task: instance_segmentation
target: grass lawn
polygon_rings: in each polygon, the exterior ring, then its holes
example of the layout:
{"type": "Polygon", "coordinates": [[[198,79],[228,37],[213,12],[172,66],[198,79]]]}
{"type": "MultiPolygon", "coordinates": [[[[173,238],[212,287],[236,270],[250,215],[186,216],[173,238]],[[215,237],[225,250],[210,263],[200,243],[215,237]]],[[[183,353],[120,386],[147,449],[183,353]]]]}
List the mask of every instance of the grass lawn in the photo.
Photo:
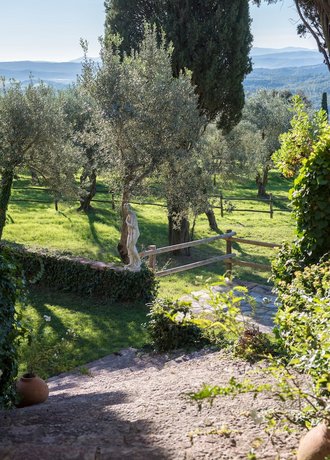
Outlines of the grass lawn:
{"type": "MultiPolygon", "coordinates": [[[[30,186],[29,180],[23,176],[20,180],[16,181],[11,203],[9,207],[9,222],[4,231],[4,239],[30,245],[66,250],[78,255],[109,262],[119,260],[116,248],[120,231],[120,218],[117,210],[112,210],[110,203],[94,203],[94,210],[88,215],[76,211],[77,203],[59,203],[60,212],[56,212],[52,204],[32,203],[25,201],[13,201],[18,199],[51,200],[48,194],[39,190],[17,189],[30,186]]],[[[276,171],[271,171],[268,190],[274,194],[275,202],[273,220],[267,213],[241,212],[235,210],[231,213],[225,212],[225,216],[221,218],[219,209],[214,209],[221,231],[231,229],[237,232],[237,236],[268,242],[280,243],[284,240],[293,238],[294,223],[290,213],[282,211],[288,206],[285,200],[292,182],[282,178],[276,171]]],[[[166,208],[146,205],[134,204],[133,206],[138,216],[141,236],[138,243],[141,250],[151,244],[156,244],[158,248],[167,245],[167,221],[166,208]]],[[[225,272],[226,268],[224,264],[220,263],[160,279],[160,294],[175,297],[195,289],[196,276],[201,275],[205,278],[214,277],[225,272]]],[[[190,257],[174,257],[168,254],[158,258],[158,267],[173,267],[224,253],[225,243],[220,241],[210,245],[201,246],[192,249],[190,257]]],[[[275,251],[265,248],[240,244],[235,244],[234,251],[240,259],[264,264],[268,264],[275,251]]],[[[225,199],[236,198],[256,198],[256,187],[253,181],[245,180],[238,183],[229,183],[221,189],[225,199]]],[[[237,276],[265,284],[270,273],[253,271],[236,266],[237,276]]],[[[209,230],[208,221],[204,214],[197,219],[194,238],[197,239],[215,235],[209,230]]],[[[237,209],[269,210],[268,204],[254,201],[231,201],[237,209]]],[[[111,198],[104,194],[98,194],[95,198],[105,200],[111,198]]],[[[152,197],[146,197],[145,201],[151,202],[152,197]]],[[[219,206],[219,201],[214,198],[214,204],[219,206]]]]}
{"type": "Polygon", "coordinates": [[[33,349],[35,347],[40,361],[36,363],[35,370],[44,378],[68,370],[129,346],[140,348],[144,346],[148,340],[147,334],[142,325],[146,321],[147,307],[142,304],[115,304],[101,301],[94,298],[83,298],[70,293],[55,292],[50,290],[33,288],[30,293],[27,308],[23,315],[31,321],[36,339],[31,348],[24,342],[21,347],[20,373],[27,371],[27,360],[34,360],[33,349]],[[73,341],[67,339],[74,334],[78,335],[73,341]],[[48,322],[44,319],[44,315],[52,319],[48,322]]]}
{"type": "MultiPolygon", "coordinates": [[[[143,305],[112,304],[89,298],[82,298],[72,294],[33,289],[26,315],[31,318],[38,340],[51,355],[60,354],[60,359],[50,359],[42,364],[41,375],[48,376],[78,366],[128,346],[141,347],[147,342],[147,335],[141,324],[146,321],[147,308],[143,305]],[[73,330],[78,336],[74,342],[53,353],[62,338],[66,339],[68,330],[73,330]],[[52,317],[50,322],[44,321],[44,315],[52,317]]],[[[104,261],[118,261],[116,246],[119,238],[120,222],[118,211],[112,209],[110,203],[94,203],[94,210],[88,215],[76,211],[77,203],[60,203],[58,213],[54,208],[49,196],[41,190],[28,190],[29,180],[23,176],[15,184],[9,210],[9,219],[4,231],[4,239],[32,246],[55,248],[83,256],[104,261]],[[19,200],[44,200],[51,203],[34,203],[26,201],[14,201],[19,200]]],[[[240,212],[235,210],[221,218],[219,209],[214,210],[222,233],[231,228],[240,237],[276,243],[293,238],[294,223],[290,213],[282,211],[288,206],[285,200],[291,184],[275,172],[271,172],[268,189],[275,197],[274,216],[272,220],[268,213],[240,212]]],[[[225,264],[219,263],[160,279],[160,296],[177,298],[188,292],[202,288],[208,278],[216,279],[217,275],[223,274],[226,269],[225,264]]],[[[161,247],[167,245],[167,221],[166,208],[139,204],[133,204],[138,216],[141,236],[138,243],[141,250],[151,244],[161,247]]],[[[210,245],[201,246],[192,249],[190,257],[174,257],[167,254],[158,258],[158,268],[176,266],[222,254],[225,249],[225,243],[220,241],[210,245]]],[[[268,264],[276,251],[269,249],[235,243],[234,252],[242,259],[268,264]]],[[[246,180],[239,183],[228,184],[221,190],[225,198],[256,198],[256,188],[253,181],[246,180]]],[[[266,284],[269,273],[238,267],[235,274],[240,278],[266,284]]],[[[204,238],[216,234],[209,229],[207,217],[201,214],[196,223],[194,239],[204,238]]],[[[232,201],[236,208],[269,210],[269,205],[253,201],[232,201]]],[[[25,371],[28,348],[23,346],[20,370],[25,371]]],[[[103,200],[111,197],[100,193],[96,198],[103,200]]],[[[149,202],[155,198],[148,197],[144,200],[149,202]]],[[[219,205],[218,200],[214,198],[214,204],[219,205]]]]}

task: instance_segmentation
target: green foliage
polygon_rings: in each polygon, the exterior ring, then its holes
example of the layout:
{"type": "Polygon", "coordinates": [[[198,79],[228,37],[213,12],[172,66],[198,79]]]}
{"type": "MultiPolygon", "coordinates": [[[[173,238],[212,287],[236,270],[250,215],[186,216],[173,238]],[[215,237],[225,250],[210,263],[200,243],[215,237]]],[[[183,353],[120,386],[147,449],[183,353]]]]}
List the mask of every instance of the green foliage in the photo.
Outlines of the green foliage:
{"type": "Polygon", "coordinates": [[[291,201],[297,225],[297,238],[292,249],[285,248],[281,253],[274,267],[275,278],[281,278],[281,273],[292,274],[295,268],[316,262],[330,250],[330,235],[328,230],[330,223],[330,127],[327,121],[326,113],[321,110],[311,119],[305,111],[302,102],[298,97],[295,102],[295,115],[292,120],[292,129],[287,133],[281,136],[281,148],[273,157],[275,162],[281,171],[288,176],[292,176],[300,168],[291,191],[291,201]]]}
{"type": "MultiPolygon", "coordinates": [[[[148,328],[153,344],[158,351],[166,351],[181,347],[194,346],[201,346],[211,344],[220,347],[232,346],[235,354],[243,357],[250,361],[255,361],[271,350],[271,344],[267,336],[259,331],[258,327],[254,325],[245,317],[241,313],[241,301],[247,301],[253,304],[253,299],[248,296],[246,287],[226,288],[222,290],[214,289],[208,285],[208,293],[207,306],[203,311],[193,314],[191,310],[191,303],[182,301],[172,301],[168,299],[157,299],[151,306],[151,311],[149,315],[151,319],[148,328]]],[[[226,286],[225,278],[221,277],[213,287],[226,286]]]]}
{"type": "Polygon", "coordinates": [[[67,329],[61,338],[57,335],[48,322],[53,318],[44,314],[44,320],[48,323],[47,326],[34,330],[31,319],[27,320],[29,324],[29,331],[25,341],[19,346],[19,361],[24,363],[27,374],[37,375],[42,378],[46,378],[50,375],[55,375],[71,369],[80,358],[77,354],[76,349],[76,343],[79,339],[76,333],[71,329],[67,329]]]}
{"type": "Polygon", "coordinates": [[[230,346],[236,355],[242,357],[251,362],[256,361],[272,350],[272,345],[267,335],[259,330],[258,326],[254,325],[250,318],[242,314],[242,303],[246,303],[251,306],[252,314],[252,319],[255,306],[255,300],[250,295],[249,297],[247,288],[243,286],[232,286],[230,280],[221,276],[217,282],[211,285],[207,285],[208,298],[207,303],[208,308],[197,316],[199,317],[195,321],[204,331],[204,335],[208,338],[210,342],[221,347],[226,346],[230,346]]]}
{"type": "Polygon", "coordinates": [[[204,338],[202,329],[194,323],[191,312],[191,304],[188,302],[178,301],[174,301],[167,299],[156,299],[151,306],[149,316],[150,320],[147,325],[147,329],[152,340],[152,344],[158,352],[164,352],[180,348],[202,347],[210,342],[204,338]]]}
{"type": "Polygon", "coordinates": [[[273,156],[273,160],[277,168],[287,177],[294,177],[305,159],[309,158],[313,150],[314,146],[328,131],[328,125],[326,116],[323,110],[317,112],[310,115],[307,111],[304,103],[300,96],[293,97],[294,109],[294,114],[291,120],[291,129],[280,136],[281,147],[273,156]]]}
{"type": "Polygon", "coordinates": [[[0,91],[0,171],[2,178],[0,189],[0,240],[5,223],[7,208],[11,193],[11,189],[14,176],[17,172],[18,168],[27,167],[41,178],[49,187],[55,197],[68,196],[74,196],[76,189],[74,181],[74,177],[79,159],[79,153],[73,146],[71,140],[71,126],[66,122],[60,99],[53,89],[42,83],[35,86],[31,83],[24,90],[19,83],[11,81],[7,84],[3,79],[0,91]]]}
{"type": "Polygon", "coordinates": [[[157,290],[157,284],[153,273],[147,267],[143,265],[140,272],[132,272],[122,269],[118,270],[111,268],[97,269],[77,258],[59,252],[26,248],[20,245],[7,244],[10,248],[14,258],[20,262],[25,272],[28,281],[38,282],[43,285],[55,289],[79,293],[82,295],[92,295],[104,297],[115,301],[119,300],[124,301],[150,301],[155,297],[157,290]]]}
{"type": "Polygon", "coordinates": [[[141,324],[146,321],[147,308],[143,303],[135,302],[128,306],[127,303],[116,303],[110,300],[98,297],[84,296],[68,292],[58,291],[34,285],[30,289],[27,305],[23,314],[32,332],[34,345],[30,347],[27,340],[22,341],[19,350],[19,373],[25,373],[31,365],[37,370],[39,374],[47,378],[62,372],[81,366],[128,347],[141,348],[147,343],[148,339],[147,333],[141,324]],[[49,360],[44,359],[44,354],[37,351],[44,348],[49,360]]]}
{"type": "Polygon", "coordinates": [[[295,277],[291,283],[282,282],[278,284],[279,301],[280,305],[275,321],[277,325],[275,330],[278,347],[282,352],[282,357],[276,357],[272,353],[267,354],[268,365],[257,371],[266,378],[271,377],[270,381],[261,385],[257,385],[249,378],[240,382],[233,378],[224,387],[205,385],[197,393],[191,393],[190,397],[200,405],[205,398],[212,402],[216,396],[233,395],[249,392],[256,396],[261,392],[268,392],[279,401],[279,406],[267,414],[268,427],[280,425],[284,426],[288,422],[310,427],[323,419],[330,420],[329,398],[330,394],[330,337],[329,333],[330,315],[330,260],[317,264],[307,267],[302,271],[295,273],[295,277]]]}
{"type": "Polygon", "coordinates": [[[282,346],[289,355],[289,364],[298,370],[311,376],[315,396],[321,398],[330,397],[330,336],[329,332],[330,316],[330,260],[323,262],[307,267],[302,271],[295,273],[295,277],[290,284],[283,281],[278,284],[278,290],[280,306],[275,319],[277,326],[277,334],[282,346]]]}
{"type": "Polygon", "coordinates": [[[277,91],[272,91],[260,90],[246,100],[241,121],[225,138],[231,166],[230,174],[241,175],[244,168],[245,174],[256,178],[257,185],[260,187],[258,195],[263,197],[268,180],[268,172],[273,167],[272,159],[272,155],[279,147],[279,135],[289,129],[291,116],[290,110],[291,104],[290,99],[286,93],[277,91]]]}
{"type": "MultiPolygon", "coordinates": [[[[30,200],[38,200],[49,201],[49,195],[41,189],[29,190],[30,178],[22,175],[15,181],[10,209],[11,222],[5,227],[4,239],[11,241],[15,241],[28,246],[36,246],[55,249],[91,259],[112,262],[118,261],[116,246],[119,236],[118,210],[112,210],[110,203],[92,202],[95,211],[88,214],[76,212],[76,203],[60,203],[60,212],[56,212],[51,204],[30,202],[30,200]]],[[[219,209],[214,209],[221,232],[231,228],[235,230],[240,237],[278,243],[283,242],[283,236],[293,237],[294,226],[289,214],[281,211],[287,208],[287,192],[291,185],[291,181],[284,178],[274,169],[270,174],[269,189],[274,192],[274,216],[271,220],[267,214],[236,211],[230,214],[226,212],[221,219],[219,209]]],[[[133,204],[138,217],[141,235],[138,244],[138,249],[142,250],[150,244],[156,244],[158,248],[167,245],[167,216],[166,209],[158,206],[150,206],[142,203],[149,202],[163,203],[164,196],[146,195],[135,197],[142,204],[133,204]]],[[[177,298],[196,289],[196,275],[204,275],[204,279],[225,273],[226,268],[224,263],[218,263],[166,277],[160,279],[160,297],[177,298]]],[[[258,263],[269,264],[274,254],[274,249],[235,244],[235,252],[240,259],[258,263]]],[[[254,181],[241,178],[241,181],[227,182],[223,191],[224,197],[247,198],[255,198],[254,181]]],[[[224,253],[224,242],[220,240],[208,245],[202,245],[192,249],[189,263],[224,253]]],[[[245,267],[236,267],[237,278],[256,282],[265,285],[270,273],[253,271],[245,267]]],[[[214,236],[214,232],[210,231],[206,214],[197,217],[194,235],[196,239],[214,236]]],[[[173,257],[170,253],[157,257],[159,269],[169,263],[170,267],[182,265],[189,260],[185,257],[173,257]]],[[[266,210],[268,205],[254,201],[233,202],[239,208],[266,210]]],[[[99,190],[107,190],[104,182],[100,179],[99,190]]],[[[105,194],[97,194],[96,198],[101,200],[108,199],[105,194]]],[[[220,198],[216,197],[212,202],[218,207],[220,198]]]]}
{"type": "Polygon", "coordinates": [[[235,345],[234,351],[236,355],[245,359],[251,362],[257,361],[273,352],[275,348],[275,344],[271,341],[268,334],[261,332],[257,326],[253,324],[245,328],[245,329],[238,338],[238,339],[235,345]]]}
{"type": "Polygon", "coordinates": [[[292,194],[292,203],[297,223],[297,234],[302,253],[306,256],[306,263],[318,261],[322,256],[330,250],[330,235],[329,231],[330,221],[330,126],[328,125],[326,131],[320,135],[318,141],[313,148],[313,152],[304,163],[294,183],[292,194]]]}
{"type": "Polygon", "coordinates": [[[302,380],[292,367],[288,367],[282,360],[269,356],[268,366],[261,368],[258,372],[265,382],[260,384],[253,381],[253,371],[246,379],[239,381],[233,376],[225,386],[215,386],[204,384],[199,391],[188,393],[188,397],[197,403],[200,409],[205,400],[212,404],[216,397],[230,396],[234,397],[240,394],[251,393],[256,399],[259,393],[266,393],[276,401],[277,405],[266,411],[265,410],[260,413],[260,418],[264,423],[264,429],[269,435],[272,431],[282,429],[288,429],[288,424],[292,424],[309,428],[314,425],[325,419],[329,419],[330,413],[329,407],[327,406],[328,398],[315,395],[313,388],[308,387],[302,380]]]}
{"type": "Polygon", "coordinates": [[[242,83],[246,74],[251,71],[251,63],[248,55],[250,50],[252,39],[249,28],[250,22],[247,0],[223,0],[216,2],[208,0],[201,3],[194,0],[179,2],[175,0],[107,0],[105,3],[107,15],[106,20],[106,35],[117,33],[123,37],[121,52],[130,53],[134,50],[139,49],[143,34],[143,25],[145,21],[157,25],[158,30],[164,29],[168,43],[173,43],[174,49],[172,61],[172,69],[174,76],[178,77],[181,71],[188,69],[192,71],[192,82],[196,87],[201,112],[211,119],[218,117],[219,124],[223,129],[228,129],[239,121],[241,111],[244,104],[244,95],[242,83]]]}
{"type": "Polygon", "coordinates": [[[177,79],[173,77],[171,68],[172,46],[167,46],[163,36],[157,40],[156,29],[145,24],[143,39],[138,50],[130,56],[126,55],[121,59],[119,52],[120,39],[113,36],[101,50],[102,66],[95,66],[93,62],[86,59],[83,65],[82,85],[89,95],[95,98],[97,106],[94,116],[96,130],[94,138],[87,132],[87,141],[93,145],[98,142],[105,155],[104,169],[110,177],[111,187],[122,194],[122,228],[121,239],[118,248],[123,261],[127,261],[126,243],[127,239],[126,211],[123,205],[130,201],[133,194],[142,187],[150,176],[159,170],[166,161],[174,163],[188,157],[191,150],[198,140],[205,120],[198,112],[198,100],[190,81],[190,72],[180,73],[177,79]]]}
{"type": "Polygon", "coordinates": [[[15,305],[19,297],[23,298],[22,295],[24,285],[22,275],[16,266],[14,261],[10,254],[1,247],[0,258],[0,322],[1,326],[0,331],[0,408],[10,408],[15,401],[16,394],[14,384],[14,380],[17,375],[18,365],[18,355],[17,348],[19,341],[24,335],[25,331],[21,324],[21,318],[16,309],[15,305]]]}

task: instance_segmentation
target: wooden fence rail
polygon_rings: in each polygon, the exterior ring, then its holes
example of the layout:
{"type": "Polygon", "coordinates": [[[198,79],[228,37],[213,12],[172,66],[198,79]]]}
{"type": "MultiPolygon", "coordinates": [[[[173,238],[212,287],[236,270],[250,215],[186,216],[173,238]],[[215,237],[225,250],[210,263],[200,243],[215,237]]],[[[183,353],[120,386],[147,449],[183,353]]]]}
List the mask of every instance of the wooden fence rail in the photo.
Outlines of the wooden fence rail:
{"type": "Polygon", "coordinates": [[[232,252],[233,246],[232,248],[233,243],[240,243],[271,248],[276,248],[281,246],[275,243],[264,242],[235,237],[236,232],[228,229],[225,234],[217,235],[216,236],[188,242],[175,245],[158,248],[154,245],[149,246],[147,250],[141,252],[140,257],[148,257],[148,266],[154,271],[157,277],[162,277],[215,263],[223,260],[227,265],[227,270],[231,273],[233,264],[242,266],[246,266],[260,270],[267,271],[271,269],[270,265],[244,261],[237,259],[237,254],[232,252]],[[226,254],[213,257],[203,260],[173,268],[162,270],[157,272],[157,255],[166,253],[185,248],[192,247],[213,242],[222,239],[226,241],[226,254]]]}
{"type": "MultiPolygon", "coordinates": [[[[219,205],[211,205],[215,209],[220,209],[220,214],[223,218],[226,210],[225,201],[251,201],[264,203],[269,205],[269,210],[233,208],[231,212],[242,212],[265,213],[270,215],[272,219],[275,211],[284,212],[291,212],[291,209],[274,209],[275,201],[285,200],[285,198],[274,198],[272,194],[270,194],[269,199],[255,198],[226,197],[226,199],[220,191],[220,195],[214,195],[209,197],[219,199],[219,205]]],[[[120,203],[120,198],[116,198],[116,194],[112,191],[98,190],[96,194],[104,194],[108,195],[110,199],[100,199],[94,198],[90,201],[98,203],[109,203],[114,210],[117,203],[120,203]]],[[[59,200],[53,199],[53,201],[33,199],[19,198],[12,197],[10,202],[21,202],[38,203],[49,204],[54,203],[56,211],[58,210],[59,200]]],[[[150,202],[140,200],[137,196],[135,200],[129,202],[132,204],[153,206],[166,208],[168,206],[164,203],[150,202]]],[[[43,187],[18,187],[14,186],[13,190],[30,190],[47,192],[51,193],[51,190],[43,187]]]]}

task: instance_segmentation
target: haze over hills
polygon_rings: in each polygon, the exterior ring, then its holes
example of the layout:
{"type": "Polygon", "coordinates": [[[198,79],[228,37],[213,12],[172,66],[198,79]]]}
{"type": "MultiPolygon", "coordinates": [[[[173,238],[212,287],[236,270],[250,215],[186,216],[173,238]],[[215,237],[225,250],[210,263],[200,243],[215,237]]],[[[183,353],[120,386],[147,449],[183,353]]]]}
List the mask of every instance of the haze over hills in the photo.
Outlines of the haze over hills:
{"type": "MultiPolygon", "coordinates": [[[[246,78],[244,84],[247,95],[259,89],[287,89],[294,93],[303,92],[313,103],[316,108],[320,106],[322,92],[326,91],[330,93],[330,73],[322,62],[322,56],[318,51],[304,48],[289,47],[280,49],[266,48],[252,48],[251,53],[254,70],[246,78]]],[[[27,84],[31,76],[34,81],[41,80],[59,89],[63,88],[76,81],[78,76],[81,72],[82,67],[81,63],[82,57],[68,62],[52,62],[24,61],[0,62],[0,76],[6,77],[6,79],[13,78],[27,84]]]]}
{"type": "Polygon", "coordinates": [[[259,68],[267,68],[271,69],[293,67],[299,67],[322,64],[323,60],[322,55],[317,50],[313,50],[301,48],[291,48],[276,49],[258,48],[252,48],[251,55],[254,69],[259,68]]]}

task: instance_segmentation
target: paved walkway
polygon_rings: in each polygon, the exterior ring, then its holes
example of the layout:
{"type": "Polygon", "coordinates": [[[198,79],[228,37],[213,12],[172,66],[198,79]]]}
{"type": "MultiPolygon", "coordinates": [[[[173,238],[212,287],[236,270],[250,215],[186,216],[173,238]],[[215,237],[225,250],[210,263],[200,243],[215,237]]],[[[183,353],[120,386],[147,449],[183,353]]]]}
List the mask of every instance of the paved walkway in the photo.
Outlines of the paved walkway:
{"type": "MultiPolygon", "coordinates": [[[[278,307],[275,305],[276,297],[272,292],[272,288],[269,286],[261,285],[246,281],[236,280],[231,284],[213,287],[214,291],[227,291],[238,286],[245,286],[248,290],[248,294],[254,298],[256,303],[254,314],[253,313],[250,304],[246,302],[242,302],[241,307],[242,314],[245,316],[252,317],[254,323],[258,324],[261,331],[269,333],[274,325],[273,319],[278,307]]],[[[183,296],[180,300],[192,301],[192,312],[197,313],[203,311],[212,309],[208,304],[210,297],[209,293],[204,290],[199,291],[195,291],[188,295],[183,296]]]]}

